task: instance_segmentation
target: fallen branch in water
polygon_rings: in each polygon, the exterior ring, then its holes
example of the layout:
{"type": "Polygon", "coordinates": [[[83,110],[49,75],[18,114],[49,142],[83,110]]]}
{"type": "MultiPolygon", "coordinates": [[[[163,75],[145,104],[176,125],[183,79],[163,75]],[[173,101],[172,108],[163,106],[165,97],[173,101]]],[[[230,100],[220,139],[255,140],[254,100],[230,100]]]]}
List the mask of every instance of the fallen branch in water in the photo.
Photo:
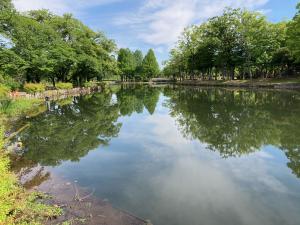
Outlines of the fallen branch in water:
{"type": "Polygon", "coordinates": [[[93,191],[90,193],[82,197],[80,197],[80,194],[76,184],[75,182],[74,187],[75,191],[74,200],[77,201],[81,202],[86,199],[90,197],[94,194],[95,190],[94,188],[93,191]]]}

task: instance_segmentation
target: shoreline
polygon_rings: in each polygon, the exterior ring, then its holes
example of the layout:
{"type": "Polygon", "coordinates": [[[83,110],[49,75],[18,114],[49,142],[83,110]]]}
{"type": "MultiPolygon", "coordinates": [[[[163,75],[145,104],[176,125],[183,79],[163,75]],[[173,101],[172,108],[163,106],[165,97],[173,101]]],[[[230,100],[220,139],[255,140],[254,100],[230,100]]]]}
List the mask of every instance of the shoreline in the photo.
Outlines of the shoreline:
{"type": "MultiPolygon", "coordinates": [[[[78,211],[80,215],[84,214],[87,220],[94,220],[98,217],[89,217],[90,213],[88,213],[90,208],[86,209],[82,208],[75,209],[80,201],[74,199],[74,184],[76,187],[76,183],[68,182],[61,182],[61,179],[57,179],[55,178],[48,181],[46,179],[45,184],[37,185],[37,189],[36,190],[44,192],[51,195],[52,199],[48,204],[53,205],[64,206],[61,208],[65,209],[67,204],[72,205],[65,212],[67,212],[57,219],[61,223],[60,219],[65,218],[72,219],[73,210],[78,211]],[[47,192],[47,188],[55,187],[55,186],[59,187],[66,191],[65,193],[59,192],[57,193],[53,190],[47,192]],[[64,193],[67,199],[62,201],[64,193]],[[39,189],[39,185],[42,185],[43,189],[39,189]]],[[[187,81],[167,82],[119,82],[116,84],[133,84],[160,85],[158,84],[198,87],[243,88],[255,88],[264,89],[264,88],[280,90],[293,90],[300,89],[300,83],[286,83],[282,82],[272,83],[265,83],[257,81],[253,82],[247,81],[205,81],[185,80],[187,81]]],[[[42,99],[49,96],[49,100],[60,100],[72,96],[76,96],[95,93],[103,91],[106,88],[99,86],[92,88],[75,88],[67,90],[59,90],[47,91],[34,94],[27,94],[24,98],[24,94],[12,97],[13,99],[17,99],[21,98],[25,100],[36,99],[42,99]]],[[[116,215],[118,212],[126,217],[131,219],[132,224],[134,224],[135,219],[145,222],[141,224],[147,224],[146,220],[141,219],[130,213],[107,204],[105,201],[90,196],[90,197],[86,199],[92,202],[94,208],[106,210],[109,215],[116,215]]],[[[103,217],[103,212],[96,222],[91,224],[107,224],[108,216],[103,217]]],[[[83,196],[87,196],[90,192],[82,189],[83,196]]],[[[30,177],[25,183],[29,184],[34,182],[30,182],[30,177]]],[[[24,181],[20,182],[24,187],[24,181]]],[[[97,213],[94,210],[91,215],[97,213]]]]}
{"type": "Polygon", "coordinates": [[[10,92],[9,94],[9,98],[12,99],[22,99],[20,98],[27,99],[42,99],[49,98],[49,100],[58,100],[73,96],[76,96],[90,94],[103,91],[104,88],[101,86],[97,86],[95,87],[80,87],[69,89],[49,90],[47,90],[43,92],[30,93],[22,92],[10,92]]]}
{"type": "MultiPolygon", "coordinates": [[[[104,225],[109,224],[116,225],[120,224],[129,225],[147,225],[152,224],[147,220],[143,219],[125,210],[114,207],[110,202],[94,196],[92,191],[80,186],[76,181],[70,181],[56,175],[51,172],[45,167],[39,165],[32,162],[23,162],[22,157],[15,148],[19,143],[10,140],[22,130],[27,128],[22,128],[13,132],[16,127],[9,127],[7,123],[5,131],[6,132],[6,138],[7,143],[4,149],[10,155],[9,160],[12,166],[10,171],[16,175],[19,185],[23,187],[28,194],[37,192],[48,197],[38,200],[38,202],[63,211],[61,215],[55,216],[44,220],[44,224],[60,224],[67,222],[74,224],[87,224],[104,225]]],[[[106,87],[98,86],[97,87],[79,88],[75,88],[67,90],[54,90],[36,93],[35,94],[21,93],[20,92],[16,95],[10,95],[10,99],[14,100],[31,101],[37,100],[43,107],[43,110],[37,110],[34,106],[18,115],[9,118],[7,122],[12,124],[21,118],[26,116],[36,109],[38,114],[46,110],[46,106],[42,104],[47,96],[51,100],[57,101],[74,96],[87,95],[103,91],[106,87]]]]}
{"type": "Polygon", "coordinates": [[[90,188],[82,187],[79,180],[72,181],[53,173],[46,167],[28,162],[30,166],[23,168],[21,168],[18,174],[21,185],[25,187],[28,192],[36,191],[50,197],[49,199],[45,199],[41,202],[63,209],[63,214],[45,221],[45,224],[62,224],[67,221],[73,224],[107,225],[105,224],[116,225],[122,224],[127,225],[152,225],[149,221],[139,217],[125,210],[115,207],[106,199],[102,199],[94,195],[95,189],[91,190],[90,188]]]}
{"type": "Polygon", "coordinates": [[[168,79],[160,81],[161,80],[145,81],[115,81],[114,84],[119,85],[125,84],[130,85],[130,84],[143,85],[167,85],[190,86],[214,87],[225,87],[248,88],[256,88],[279,89],[286,89],[295,90],[300,89],[300,78],[289,78],[275,79],[264,79],[242,80],[186,80],[181,81],[177,80],[173,80],[168,79]]]}
{"type": "Polygon", "coordinates": [[[242,80],[222,81],[206,81],[190,80],[187,80],[183,81],[176,81],[172,84],[178,85],[195,86],[201,86],[222,87],[230,87],[251,88],[258,88],[279,89],[300,89],[300,83],[297,79],[296,81],[290,80],[282,80],[284,81],[276,80],[251,80],[253,81],[247,80],[242,80]]]}

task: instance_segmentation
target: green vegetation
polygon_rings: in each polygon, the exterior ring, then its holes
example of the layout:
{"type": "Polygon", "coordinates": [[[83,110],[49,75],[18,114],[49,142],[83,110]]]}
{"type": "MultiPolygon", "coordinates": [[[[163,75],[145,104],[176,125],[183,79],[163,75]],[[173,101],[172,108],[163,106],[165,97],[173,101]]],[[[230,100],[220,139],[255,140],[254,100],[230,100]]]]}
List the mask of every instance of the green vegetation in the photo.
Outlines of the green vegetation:
{"type": "Polygon", "coordinates": [[[34,111],[38,108],[36,107],[41,107],[41,104],[42,100],[38,99],[22,99],[12,100],[8,99],[6,100],[2,100],[0,103],[0,114],[2,114],[9,118],[16,117],[20,116],[26,113],[29,113],[31,110],[34,111]]]}
{"type": "Polygon", "coordinates": [[[71,83],[66,83],[60,82],[56,84],[56,88],[59,89],[72,89],[73,88],[73,84],[71,83]]]}
{"type": "Polygon", "coordinates": [[[8,93],[10,90],[8,87],[1,84],[0,85],[0,98],[2,98],[6,97],[8,93]]]}
{"type": "MultiPolygon", "coordinates": [[[[7,154],[3,151],[4,143],[4,122],[6,115],[6,111],[2,109],[2,105],[1,104],[0,121],[0,224],[15,225],[27,225],[25,224],[36,225],[41,224],[47,219],[58,216],[62,213],[61,209],[43,204],[38,200],[46,197],[36,192],[30,193],[26,192],[18,183],[17,179],[13,173],[9,169],[9,159],[7,154]]],[[[17,106],[12,107],[9,111],[9,115],[15,115],[28,109],[27,100],[22,103],[26,104],[20,104],[17,106]]]]}
{"type": "Polygon", "coordinates": [[[149,52],[143,60],[143,53],[139,50],[133,53],[128,49],[123,49],[117,50],[117,46],[113,40],[109,39],[101,32],[95,32],[74,17],[70,14],[65,14],[61,16],[56,15],[46,10],[35,10],[24,13],[17,12],[10,0],[5,0],[0,3],[0,74],[1,94],[3,85],[14,91],[15,90],[22,89],[30,93],[35,93],[44,90],[45,85],[40,83],[51,83],[51,86],[61,89],[68,89],[72,86],[84,86],[86,82],[95,81],[100,81],[103,79],[109,79],[120,75],[122,80],[147,80],[159,74],[159,68],[153,50],[149,50],[149,52]],[[118,61],[114,58],[118,53],[118,61]]]}
{"type": "Polygon", "coordinates": [[[102,85],[103,84],[98,82],[92,81],[88,81],[90,82],[86,82],[84,83],[84,87],[91,87],[89,88],[100,86],[98,85],[102,85]]]}
{"type": "Polygon", "coordinates": [[[45,91],[46,85],[43,83],[25,83],[23,87],[24,90],[28,93],[34,93],[41,92],[45,91]]]}
{"type": "Polygon", "coordinates": [[[300,1],[297,6],[297,9],[298,11],[292,21],[288,24],[287,31],[287,43],[288,49],[290,49],[293,54],[293,55],[295,58],[296,62],[300,63],[300,22],[300,1]]]}
{"type": "MultiPolygon", "coordinates": [[[[107,39],[103,33],[94,31],[76,19],[70,14],[65,14],[62,16],[55,15],[46,10],[37,10],[24,13],[20,13],[15,10],[10,0],[6,0],[0,2],[0,16],[1,22],[0,31],[0,35],[10,42],[10,44],[0,43],[0,73],[2,77],[5,77],[4,82],[12,78],[17,84],[30,83],[39,83],[43,81],[51,82],[54,87],[57,82],[67,82],[82,86],[86,81],[95,80],[100,80],[111,75],[115,75],[118,71],[117,62],[113,56],[117,49],[114,41],[107,39]]],[[[13,89],[16,87],[9,82],[7,86],[13,89]]]]}
{"type": "Polygon", "coordinates": [[[300,2],[297,7],[298,12],[292,21],[288,22],[272,23],[268,22],[262,14],[245,10],[227,8],[221,16],[217,16],[200,25],[196,25],[186,28],[180,38],[176,47],[170,53],[170,58],[166,63],[164,70],[164,75],[176,79],[185,80],[183,79],[220,80],[224,80],[262,78],[270,78],[287,77],[293,75],[297,75],[297,69],[299,72],[300,60],[300,32],[300,2]]]}
{"type": "Polygon", "coordinates": [[[159,70],[159,66],[156,59],[154,51],[151,48],[145,57],[142,62],[142,66],[141,71],[143,75],[144,78],[149,79],[154,77],[158,75],[160,71],[159,70]]]}
{"type": "Polygon", "coordinates": [[[148,52],[144,58],[143,59],[143,55],[141,51],[137,50],[133,52],[129,49],[123,49],[123,48],[119,50],[118,57],[118,63],[122,81],[147,81],[152,78],[158,76],[160,72],[160,69],[153,50],[151,48],[148,52]]]}

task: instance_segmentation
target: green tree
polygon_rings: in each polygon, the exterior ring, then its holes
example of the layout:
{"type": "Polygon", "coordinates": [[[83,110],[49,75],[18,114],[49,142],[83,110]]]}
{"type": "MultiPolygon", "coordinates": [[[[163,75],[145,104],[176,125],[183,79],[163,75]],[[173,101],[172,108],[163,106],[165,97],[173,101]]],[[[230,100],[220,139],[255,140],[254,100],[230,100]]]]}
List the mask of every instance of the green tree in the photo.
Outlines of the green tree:
{"type": "MultiPolygon", "coordinates": [[[[17,69],[22,72],[23,80],[30,82],[39,82],[43,80],[51,81],[54,87],[57,81],[72,82],[81,85],[85,82],[94,79],[100,80],[108,76],[114,75],[118,73],[116,60],[114,57],[116,46],[113,40],[107,39],[105,35],[101,32],[95,32],[78,20],[74,18],[71,14],[66,14],[62,16],[58,16],[53,14],[47,10],[35,10],[20,14],[16,12],[10,6],[10,1],[5,1],[6,5],[0,5],[0,7],[10,12],[12,16],[8,17],[4,17],[2,12],[0,13],[1,19],[4,18],[5,22],[0,30],[2,35],[12,42],[10,49],[3,50],[8,46],[3,46],[1,50],[6,57],[5,61],[11,60],[11,55],[6,54],[10,51],[25,62],[17,69]]],[[[10,76],[15,76],[12,71],[4,70],[2,67],[0,72],[5,73],[10,76]]],[[[20,66],[17,63],[15,67],[20,66]]]]}
{"type": "MultiPolygon", "coordinates": [[[[170,76],[181,79],[218,79],[220,76],[224,79],[237,79],[278,77],[292,73],[295,68],[295,60],[292,54],[297,54],[297,38],[299,35],[296,28],[291,28],[290,37],[294,36],[294,38],[290,38],[290,45],[293,46],[293,40],[295,40],[293,52],[287,48],[287,22],[273,23],[269,23],[262,14],[245,10],[226,8],[222,15],[211,18],[206,22],[198,26],[196,25],[186,28],[179,39],[175,48],[170,51],[170,58],[165,65],[164,72],[166,76],[170,76]]],[[[295,26],[296,22],[291,22],[289,26],[295,26]]],[[[294,21],[298,18],[296,14],[294,21]]]]}
{"type": "Polygon", "coordinates": [[[126,49],[122,48],[119,50],[118,57],[118,62],[119,68],[121,72],[121,80],[123,81],[128,80],[132,80],[134,76],[135,68],[136,70],[136,65],[135,58],[132,52],[128,48],[126,49]]]}
{"type": "Polygon", "coordinates": [[[159,74],[160,70],[154,51],[151,49],[150,49],[144,58],[142,64],[142,71],[143,79],[150,79],[157,76],[159,74]]]}
{"type": "Polygon", "coordinates": [[[299,2],[296,7],[298,11],[291,22],[288,24],[288,28],[287,35],[288,36],[287,41],[288,46],[294,55],[298,63],[300,63],[300,2],[299,2]]]}
{"type": "Polygon", "coordinates": [[[132,54],[134,55],[136,68],[135,69],[135,79],[137,80],[141,80],[142,67],[143,59],[143,55],[142,51],[138,50],[137,50],[132,54]]]}

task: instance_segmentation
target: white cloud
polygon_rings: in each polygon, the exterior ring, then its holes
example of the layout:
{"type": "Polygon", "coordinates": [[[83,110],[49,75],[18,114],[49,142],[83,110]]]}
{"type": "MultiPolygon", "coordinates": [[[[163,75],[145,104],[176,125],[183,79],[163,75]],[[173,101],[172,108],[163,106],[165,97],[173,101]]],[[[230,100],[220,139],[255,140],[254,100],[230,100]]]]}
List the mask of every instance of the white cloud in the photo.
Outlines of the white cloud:
{"type": "Polygon", "coordinates": [[[13,0],[13,2],[17,10],[22,11],[34,10],[39,9],[48,9],[52,12],[60,14],[67,13],[65,12],[79,13],[83,12],[84,9],[92,7],[111,3],[116,2],[121,0],[13,0]]]}
{"type": "Polygon", "coordinates": [[[267,3],[269,0],[146,0],[144,4],[135,15],[128,15],[116,19],[116,24],[123,25],[127,25],[139,32],[138,38],[149,44],[159,46],[163,45],[170,47],[176,40],[185,27],[191,24],[205,20],[210,17],[220,14],[225,7],[243,8],[254,9],[258,9],[267,3]]]}

